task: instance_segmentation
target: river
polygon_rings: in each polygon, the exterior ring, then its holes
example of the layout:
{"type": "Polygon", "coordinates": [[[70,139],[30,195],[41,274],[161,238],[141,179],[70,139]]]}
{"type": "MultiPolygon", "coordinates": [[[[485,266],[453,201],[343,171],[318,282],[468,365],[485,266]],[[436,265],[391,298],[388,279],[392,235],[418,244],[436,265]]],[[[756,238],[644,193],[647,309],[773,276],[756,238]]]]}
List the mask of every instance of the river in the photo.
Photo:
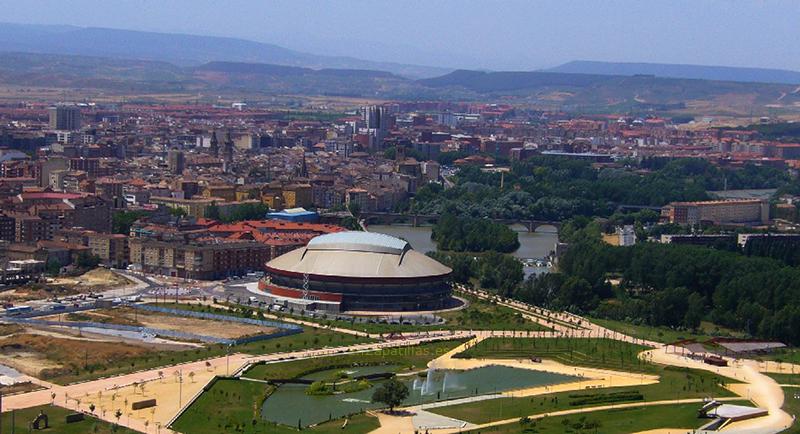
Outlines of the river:
{"type": "MultiPolygon", "coordinates": [[[[511,255],[521,259],[543,258],[553,251],[558,238],[556,228],[548,226],[540,228],[537,232],[528,232],[522,225],[511,225],[512,229],[518,232],[520,248],[511,255]]],[[[431,239],[432,226],[426,226],[413,227],[409,225],[370,225],[367,229],[371,232],[381,233],[401,238],[409,242],[414,249],[424,253],[436,250],[436,245],[431,239]]],[[[525,266],[526,275],[542,273],[548,270],[544,267],[533,267],[525,266]]]]}

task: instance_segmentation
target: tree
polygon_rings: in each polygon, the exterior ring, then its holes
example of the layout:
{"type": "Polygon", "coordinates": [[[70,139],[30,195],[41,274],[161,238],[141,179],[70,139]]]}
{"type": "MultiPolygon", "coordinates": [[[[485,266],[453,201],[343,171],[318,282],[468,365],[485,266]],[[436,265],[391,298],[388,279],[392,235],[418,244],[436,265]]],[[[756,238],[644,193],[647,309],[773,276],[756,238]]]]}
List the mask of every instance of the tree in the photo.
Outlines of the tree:
{"type": "Polygon", "coordinates": [[[187,215],[187,211],[185,209],[181,208],[170,208],[169,211],[170,214],[177,217],[184,217],[187,215]]]}
{"type": "Polygon", "coordinates": [[[62,264],[61,264],[59,260],[55,258],[49,258],[46,265],[47,274],[51,275],[52,276],[56,276],[60,273],[62,264]]]}
{"type": "Polygon", "coordinates": [[[406,385],[393,378],[384,383],[374,391],[371,399],[373,403],[382,403],[389,407],[389,411],[393,411],[393,409],[402,403],[409,395],[409,391],[406,385]]]}
{"type": "Polygon", "coordinates": [[[75,263],[77,267],[82,268],[94,268],[100,263],[100,259],[98,255],[93,255],[87,252],[81,252],[76,259],[75,263]]]}
{"type": "Polygon", "coordinates": [[[135,221],[147,214],[145,211],[120,211],[115,213],[114,214],[112,220],[112,233],[127,235],[130,233],[130,228],[135,221]]]}

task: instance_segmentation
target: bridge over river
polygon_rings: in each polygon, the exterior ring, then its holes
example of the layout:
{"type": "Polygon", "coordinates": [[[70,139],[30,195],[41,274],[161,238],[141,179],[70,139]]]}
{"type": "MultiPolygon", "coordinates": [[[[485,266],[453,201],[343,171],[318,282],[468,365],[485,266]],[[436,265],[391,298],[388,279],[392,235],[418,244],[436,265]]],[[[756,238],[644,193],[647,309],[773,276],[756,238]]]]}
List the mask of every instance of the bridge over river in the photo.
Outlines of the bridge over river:
{"type": "MultiPolygon", "coordinates": [[[[382,212],[363,212],[358,216],[367,226],[372,225],[390,225],[404,223],[415,227],[428,224],[434,224],[438,221],[440,216],[436,214],[409,214],[382,212]]],[[[501,219],[491,218],[492,221],[507,225],[520,225],[526,228],[530,232],[534,232],[539,228],[545,226],[551,226],[557,229],[561,227],[561,222],[556,221],[536,220],[506,219],[501,219]]]]}

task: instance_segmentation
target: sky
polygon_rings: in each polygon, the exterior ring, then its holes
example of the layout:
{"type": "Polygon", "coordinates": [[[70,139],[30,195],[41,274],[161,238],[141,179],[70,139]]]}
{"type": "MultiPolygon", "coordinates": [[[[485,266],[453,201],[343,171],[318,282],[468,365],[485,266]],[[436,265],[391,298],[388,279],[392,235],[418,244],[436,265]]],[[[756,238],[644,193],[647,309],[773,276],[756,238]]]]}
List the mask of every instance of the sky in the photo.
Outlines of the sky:
{"type": "Polygon", "coordinates": [[[350,56],[363,59],[445,67],[500,70],[531,70],[550,67],[573,60],[591,60],[765,67],[800,70],[800,0],[589,0],[581,1],[559,0],[317,0],[217,0],[103,0],[0,0],[0,21],[31,24],[59,24],[234,37],[276,44],[292,49],[318,54],[350,56]]]}

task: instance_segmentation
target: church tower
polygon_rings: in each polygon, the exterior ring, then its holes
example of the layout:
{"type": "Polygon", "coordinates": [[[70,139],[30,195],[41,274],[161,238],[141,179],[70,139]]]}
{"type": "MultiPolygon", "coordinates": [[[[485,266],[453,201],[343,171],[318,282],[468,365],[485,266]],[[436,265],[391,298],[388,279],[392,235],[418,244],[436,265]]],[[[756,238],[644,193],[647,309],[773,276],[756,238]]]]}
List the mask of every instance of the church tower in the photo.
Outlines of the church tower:
{"type": "Polygon", "coordinates": [[[209,152],[212,156],[217,157],[219,156],[219,144],[217,136],[216,131],[213,131],[212,134],[210,141],[210,145],[209,152]]]}

